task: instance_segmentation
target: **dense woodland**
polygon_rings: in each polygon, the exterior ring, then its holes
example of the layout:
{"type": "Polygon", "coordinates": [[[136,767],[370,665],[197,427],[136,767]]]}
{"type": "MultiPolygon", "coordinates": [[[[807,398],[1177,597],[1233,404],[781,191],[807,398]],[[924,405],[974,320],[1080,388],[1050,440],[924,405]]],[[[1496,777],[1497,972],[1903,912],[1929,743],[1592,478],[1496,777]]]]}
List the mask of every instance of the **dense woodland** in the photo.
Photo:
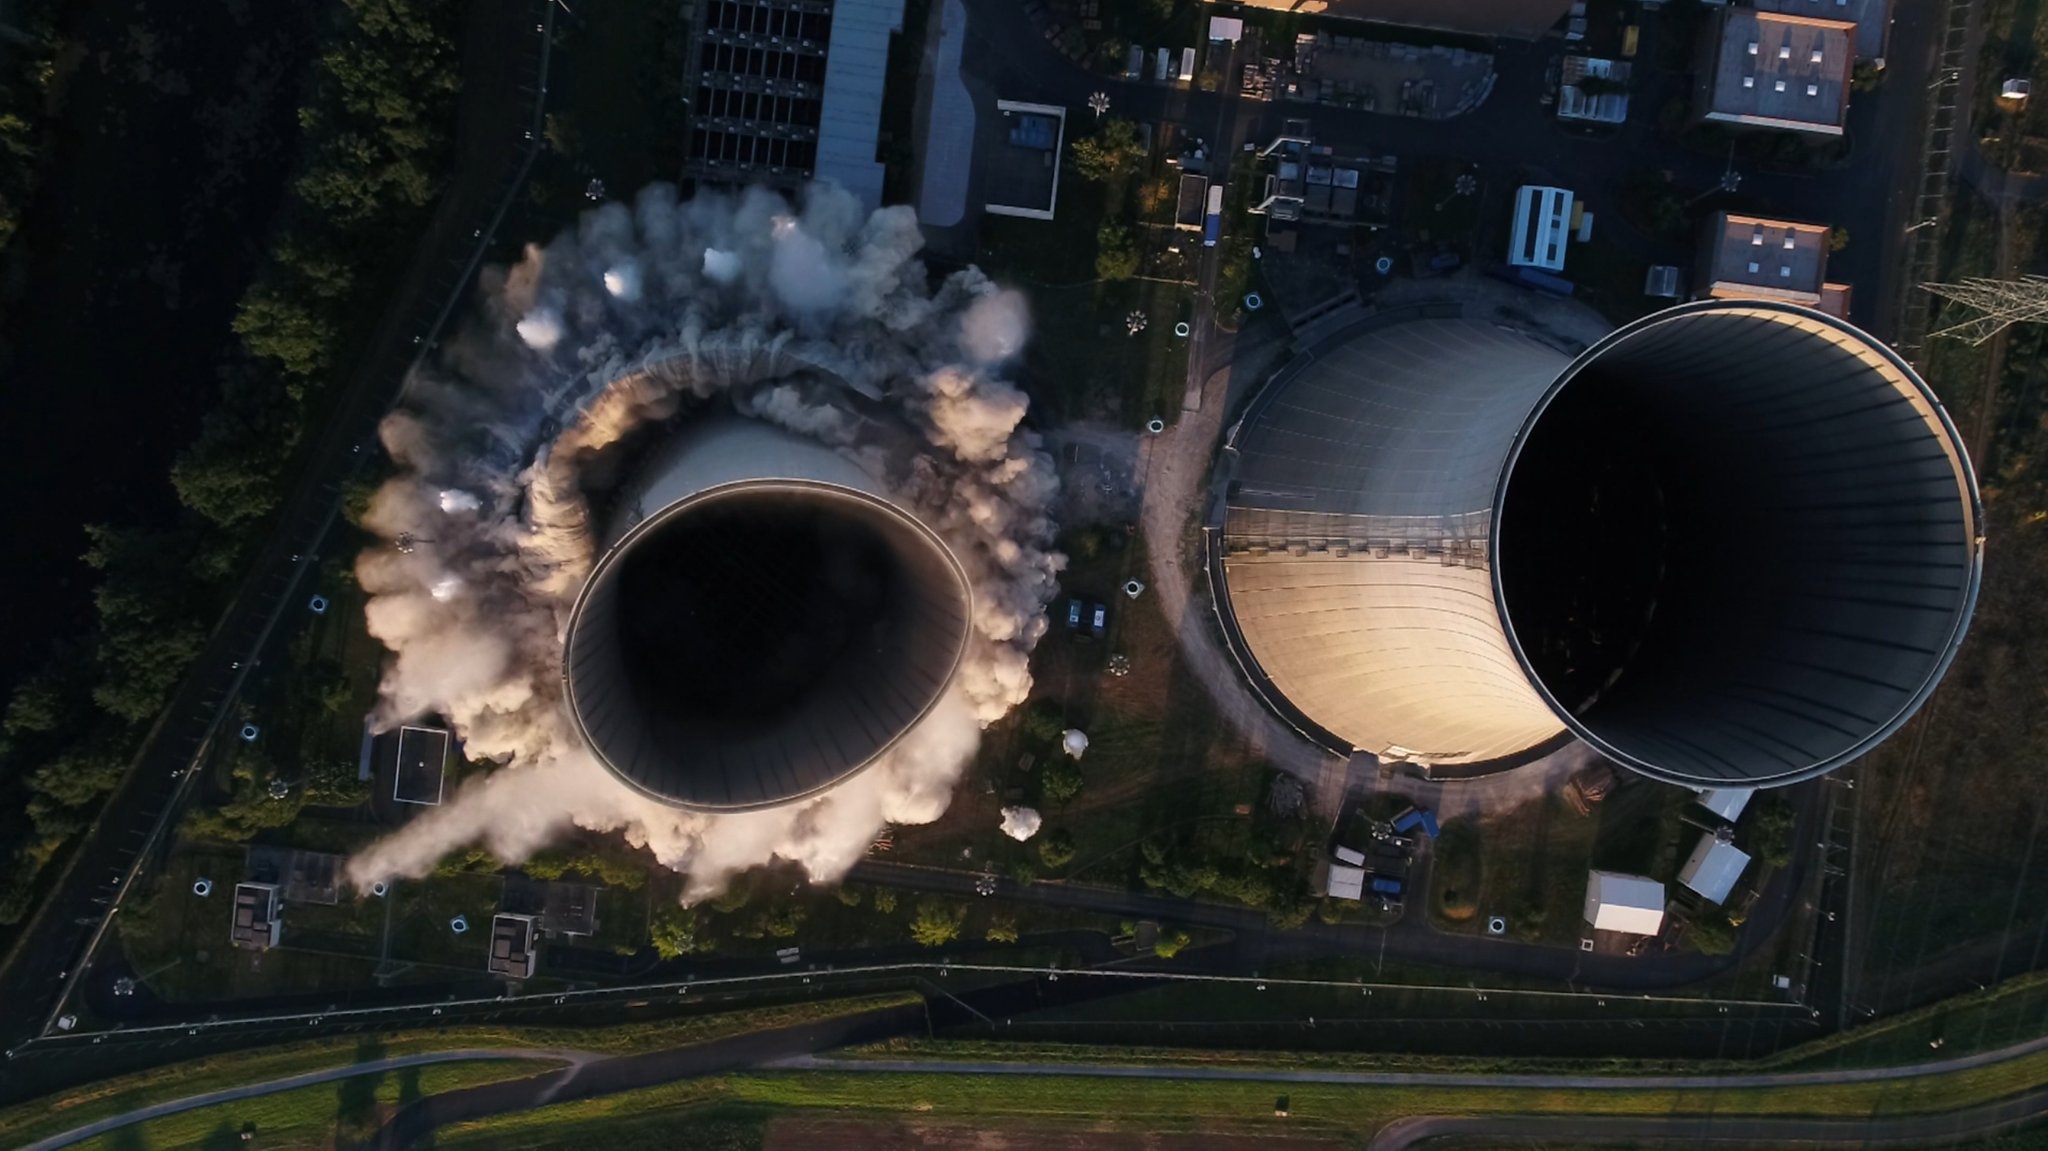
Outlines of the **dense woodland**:
{"type": "MultiPolygon", "coordinates": [[[[322,409],[346,370],[349,339],[373,322],[381,288],[373,274],[399,263],[439,189],[459,78],[456,46],[461,0],[339,0],[331,5],[317,61],[306,78],[299,112],[300,158],[289,201],[267,243],[269,262],[236,309],[240,352],[219,369],[220,393],[197,439],[180,453],[170,476],[183,514],[162,523],[93,525],[85,561],[96,572],[95,625],[54,652],[45,666],[19,683],[0,720],[0,924],[15,924],[33,907],[41,878],[124,775],[144,735],[234,590],[245,558],[280,499],[286,472],[306,423],[322,409]]],[[[33,190],[49,128],[41,117],[61,101],[66,0],[44,0],[0,50],[0,247],[7,243],[33,190]]]]}

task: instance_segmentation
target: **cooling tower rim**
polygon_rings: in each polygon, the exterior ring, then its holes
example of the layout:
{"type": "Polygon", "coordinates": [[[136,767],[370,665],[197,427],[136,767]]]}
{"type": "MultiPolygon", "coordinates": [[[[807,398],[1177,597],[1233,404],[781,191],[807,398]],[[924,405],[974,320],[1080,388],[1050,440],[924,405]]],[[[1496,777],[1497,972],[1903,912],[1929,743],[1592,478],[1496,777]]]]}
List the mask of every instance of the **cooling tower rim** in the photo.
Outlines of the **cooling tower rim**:
{"type": "MultiPolygon", "coordinates": [[[[930,715],[945,693],[943,689],[928,700],[862,762],[814,786],[756,802],[718,804],[687,800],[644,784],[612,761],[586,724],[577,697],[573,664],[574,640],[590,595],[634,547],[668,522],[716,500],[760,492],[794,492],[859,506],[906,527],[943,557],[960,598],[963,620],[973,620],[974,585],[954,549],[918,516],[889,498],[841,483],[796,477],[759,477],[717,483],[669,503],[630,528],[602,553],[584,580],[564,624],[560,677],[565,705],[580,740],[615,780],[647,799],[677,810],[721,814],[766,810],[804,801],[834,788],[872,767],[930,715]]],[[[957,678],[966,653],[972,625],[962,627],[950,657],[943,683],[950,686],[957,678]]]]}
{"type": "Polygon", "coordinates": [[[1939,686],[1961,646],[1979,598],[1983,569],[1983,502],[1966,444],[1937,395],[1912,366],[1889,347],[1851,324],[1811,308],[1774,301],[1725,299],[1697,301],[1673,306],[1623,325],[1587,348],[1563,368],[1522,422],[1504,458],[1494,489],[1488,537],[1489,554],[1497,558],[1489,570],[1494,606],[1510,651],[1533,690],[1570,731],[1609,760],[1659,781],[1690,788],[1709,786],[1775,787],[1822,777],[1861,757],[1904,726],[1939,686]],[[1552,403],[1586,367],[1636,335],[1676,319],[1713,312],[1777,314],[1785,321],[1818,324],[1857,343],[1883,360],[1894,387],[1904,387],[1923,400],[1937,423],[1944,449],[1953,463],[1967,521],[1967,580],[1939,654],[1929,665],[1917,689],[1894,713],[1851,747],[1810,766],[1774,775],[1717,780],[1675,771],[1624,751],[1600,736],[1555,698],[1534,667],[1519,638],[1507,608],[1499,559],[1504,502],[1516,463],[1535,426],[1552,403]]]}

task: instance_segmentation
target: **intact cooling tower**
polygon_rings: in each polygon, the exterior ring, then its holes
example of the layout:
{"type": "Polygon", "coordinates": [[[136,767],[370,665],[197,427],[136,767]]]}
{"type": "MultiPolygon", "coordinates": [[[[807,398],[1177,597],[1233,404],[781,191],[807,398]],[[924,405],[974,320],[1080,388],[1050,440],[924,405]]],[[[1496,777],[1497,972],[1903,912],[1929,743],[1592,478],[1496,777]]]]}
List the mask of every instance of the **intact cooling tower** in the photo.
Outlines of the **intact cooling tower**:
{"type": "Polygon", "coordinates": [[[642,466],[621,499],[610,538],[573,607],[567,630],[564,677],[575,723],[601,760],[630,787],[677,807],[725,812],[766,807],[819,792],[871,764],[929,711],[953,678],[967,642],[972,597],[966,573],[944,542],[861,469],[831,449],[755,422],[727,418],[701,421],[642,466]]]}
{"type": "Polygon", "coordinates": [[[1232,438],[1236,459],[1220,539],[1224,616],[1247,668],[1278,708],[1352,748],[1393,760],[1476,769],[1519,763],[1572,735],[1641,774],[1688,786],[1769,786],[1817,776],[1861,756],[1903,724],[1931,693],[1965,634],[1982,572],[1981,505],[1960,439],[1928,388],[1901,360],[1852,327],[1810,310],[1768,303],[1715,301],[1670,309],[1620,329],[1574,360],[1500,327],[1466,318],[1416,318],[1368,329],[1276,378],[1232,438]]]}

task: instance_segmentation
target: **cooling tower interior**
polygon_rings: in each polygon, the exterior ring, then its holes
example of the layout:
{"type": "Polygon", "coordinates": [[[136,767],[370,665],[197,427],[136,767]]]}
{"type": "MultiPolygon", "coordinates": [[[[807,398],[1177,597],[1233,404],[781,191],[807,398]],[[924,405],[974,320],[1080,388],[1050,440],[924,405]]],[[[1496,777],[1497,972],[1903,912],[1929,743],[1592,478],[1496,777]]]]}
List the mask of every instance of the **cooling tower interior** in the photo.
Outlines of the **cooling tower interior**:
{"type": "Polygon", "coordinates": [[[1246,667],[1280,710],[1352,749],[1431,765],[1510,766],[1552,747],[1567,731],[1639,773],[1690,786],[1764,786],[1811,778],[1857,758],[1899,727],[1934,689],[1966,630],[1981,571],[1980,508],[1973,477],[1954,430],[1924,384],[1896,357],[1841,321],[1778,304],[1714,302],[1674,308],[1625,327],[1574,360],[1505,329],[1446,314],[1404,317],[1363,332],[1276,380],[1243,421],[1220,543],[1229,622],[1246,667]]]}
{"type": "Polygon", "coordinates": [[[819,792],[870,765],[925,715],[952,681],[966,643],[972,597],[964,572],[944,543],[861,470],[829,449],[753,422],[728,419],[693,428],[643,465],[619,512],[613,541],[595,566],[570,616],[565,667],[567,693],[577,724],[601,760],[630,786],[677,807],[747,811],[819,792]]]}

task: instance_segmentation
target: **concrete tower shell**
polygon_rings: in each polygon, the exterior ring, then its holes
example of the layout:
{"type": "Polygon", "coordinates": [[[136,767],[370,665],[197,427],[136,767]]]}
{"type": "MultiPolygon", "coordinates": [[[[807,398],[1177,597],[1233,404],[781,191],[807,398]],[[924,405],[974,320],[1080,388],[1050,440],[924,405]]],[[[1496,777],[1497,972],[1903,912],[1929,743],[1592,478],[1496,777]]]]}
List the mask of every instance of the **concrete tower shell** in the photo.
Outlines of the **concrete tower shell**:
{"type": "Polygon", "coordinates": [[[665,803],[692,810],[737,811],[774,806],[820,792],[873,764],[930,711],[952,680],[965,651],[973,601],[967,574],[947,545],[869,473],[829,448],[753,420],[702,419],[642,464],[620,499],[608,543],[574,603],[566,628],[563,684],[575,723],[600,760],[630,787],[665,803]]]}
{"type": "Polygon", "coordinates": [[[1620,329],[1574,360],[1505,328],[1460,317],[1412,318],[1364,331],[1293,366],[1266,389],[1231,441],[1236,463],[1219,536],[1226,616],[1248,666],[1279,705],[1353,750],[1445,767],[1511,766],[1574,734],[1618,763],[1684,785],[1771,785],[1812,777],[1851,761],[1896,729],[1930,694],[1964,635],[1981,573],[1980,500],[1958,436],[1930,392],[1902,361],[1849,326],[1812,311],[1776,304],[1713,302],[1672,308],[1620,329]]]}

